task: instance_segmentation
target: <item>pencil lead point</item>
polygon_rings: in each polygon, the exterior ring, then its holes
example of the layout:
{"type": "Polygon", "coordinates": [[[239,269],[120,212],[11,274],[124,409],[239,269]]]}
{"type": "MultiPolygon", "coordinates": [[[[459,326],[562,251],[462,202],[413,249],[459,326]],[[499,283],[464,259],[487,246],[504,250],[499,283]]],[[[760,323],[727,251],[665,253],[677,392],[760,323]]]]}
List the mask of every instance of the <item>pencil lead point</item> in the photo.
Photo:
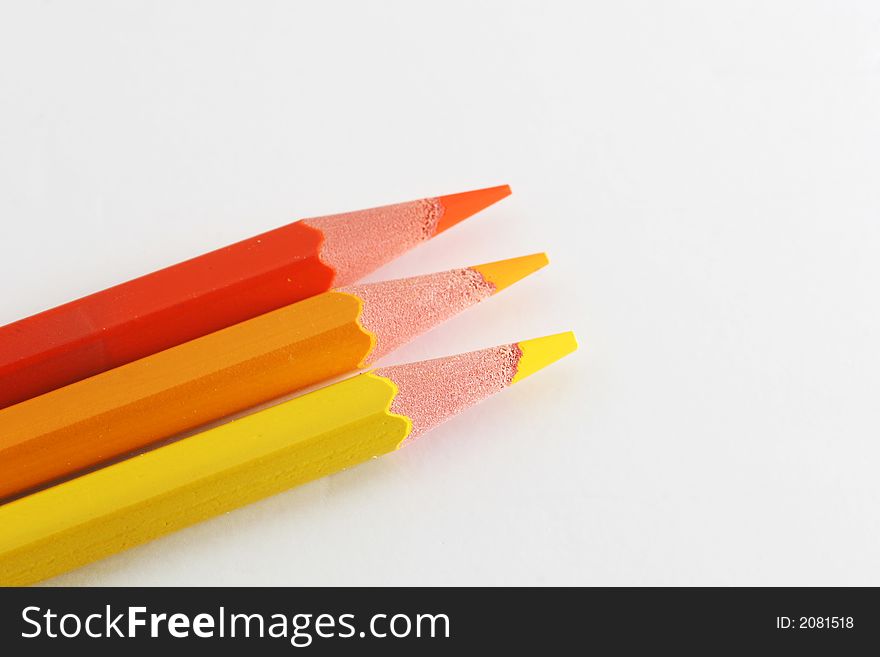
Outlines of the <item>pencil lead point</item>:
{"type": "Polygon", "coordinates": [[[517,372],[511,381],[511,385],[521,380],[573,352],[579,347],[574,333],[570,331],[553,335],[517,342],[522,353],[517,368],[517,372]]]}
{"type": "Polygon", "coordinates": [[[434,235],[438,234],[511,194],[510,185],[501,185],[494,187],[481,189],[438,197],[437,199],[445,210],[438,223],[434,235]]]}
{"type": "Polygon", "coordinates": [[[547,265],[549,261],[545,253],[537,253],[529,255],[473,266],[469,268],[482,275],[487,282],[493,285],[495,294],[547,265]]]}

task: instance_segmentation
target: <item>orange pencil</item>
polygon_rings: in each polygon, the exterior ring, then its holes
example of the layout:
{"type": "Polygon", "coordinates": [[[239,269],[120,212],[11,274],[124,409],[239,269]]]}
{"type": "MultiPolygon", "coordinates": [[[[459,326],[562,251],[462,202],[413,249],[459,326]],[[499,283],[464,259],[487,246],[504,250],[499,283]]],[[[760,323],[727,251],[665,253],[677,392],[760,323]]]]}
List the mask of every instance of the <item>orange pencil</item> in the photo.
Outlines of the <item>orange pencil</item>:
{"type": "Polygon", "coordinates": [[[366,365],[432,327],[538,269],[548,262],[543,253],[494,263],[411,278],[343,288],[304,300],[4,409],[0,410],[0,500],[99,464],[178,433],[366,365]]]}

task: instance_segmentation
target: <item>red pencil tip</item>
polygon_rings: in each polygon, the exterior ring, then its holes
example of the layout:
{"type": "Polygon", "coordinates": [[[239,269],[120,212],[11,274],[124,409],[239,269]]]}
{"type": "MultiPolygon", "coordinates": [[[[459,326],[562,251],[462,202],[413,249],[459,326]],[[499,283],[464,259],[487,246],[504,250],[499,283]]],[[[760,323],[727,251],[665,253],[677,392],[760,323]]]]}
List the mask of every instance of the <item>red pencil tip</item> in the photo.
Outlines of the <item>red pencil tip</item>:
{"type": "Polygon", "coordinates": [[[437,199],[444,206],[444,212],[437,225],[435,235],[440,233],[511,194],[510,185],[499,186],[442,196],[437,199]]]}

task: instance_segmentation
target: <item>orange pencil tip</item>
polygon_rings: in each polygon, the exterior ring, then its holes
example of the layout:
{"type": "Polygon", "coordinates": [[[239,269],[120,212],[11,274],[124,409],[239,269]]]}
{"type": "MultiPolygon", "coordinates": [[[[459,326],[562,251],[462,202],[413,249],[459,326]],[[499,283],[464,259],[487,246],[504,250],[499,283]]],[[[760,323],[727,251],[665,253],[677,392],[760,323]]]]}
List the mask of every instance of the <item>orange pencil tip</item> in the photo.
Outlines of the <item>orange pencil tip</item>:
{"type": "Polygon", "coordinates": [[[549,261],[545,253],[537,253],[530,255],[469,267],[482,275],[485,280],[493,285],[495,293],[506,288],[536,271],[547,265],[549,261]]]}
{"type": "Polygon", "coordinates": [[[443,196],[437,198],[444,208],[443,214],[438,223],[435,234],[439,234],[458,223],[495,203],[511,194],[509,185],[498,186],[443,196]]]}

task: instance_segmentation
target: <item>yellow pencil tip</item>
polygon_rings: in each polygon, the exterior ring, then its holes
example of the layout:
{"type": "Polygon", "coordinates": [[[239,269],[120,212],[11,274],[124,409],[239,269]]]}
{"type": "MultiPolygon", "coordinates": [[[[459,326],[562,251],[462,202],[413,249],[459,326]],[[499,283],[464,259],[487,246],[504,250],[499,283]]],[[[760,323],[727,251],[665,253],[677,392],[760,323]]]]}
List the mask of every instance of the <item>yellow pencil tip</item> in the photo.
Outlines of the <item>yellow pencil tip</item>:
{"type": "Polygon", "coordinates": [[[574,333],[570,331],[553,335],[522,341],[517,343],[522,353],[518,366],[516,374],[510,383],[515,383],[527,377],[552,363],[573,352],[579,347],[574,333]]]}
{"type": "Polygon", "coordinates": [[[493,285],[496,293],[529,275],[548,264],[549,260],[544,252],[470,267],[469,268],[481,274],[485,280],[493,285]]]}

